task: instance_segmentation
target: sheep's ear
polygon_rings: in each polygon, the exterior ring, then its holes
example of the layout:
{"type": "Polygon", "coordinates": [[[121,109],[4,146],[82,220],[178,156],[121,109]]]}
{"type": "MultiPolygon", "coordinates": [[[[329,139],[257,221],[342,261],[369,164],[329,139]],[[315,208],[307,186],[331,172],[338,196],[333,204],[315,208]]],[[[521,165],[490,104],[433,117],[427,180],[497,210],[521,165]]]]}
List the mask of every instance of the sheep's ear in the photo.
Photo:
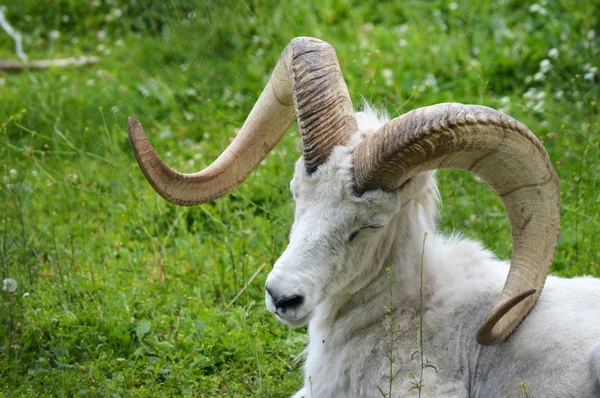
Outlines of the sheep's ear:
{"type": "Polygon", "coordinates": [[[413,177],[405,182],[399,189],[401,193],[402,201],[406,203],[406,202],[414,200],[420,198],[424,192],[428,191],[435,187],[435,179],[434,177],[435,171],[428,171],[417,174],[413,177]]]}
{"type": "Polygon", "coordinates": [[[496,344],[508,336],[520,323],[534,306],[543,288],[554,254],[558,239],[560,212],[559,182],[546,151],[535,135],[523,124],[500,112],[481,106],[448,103],[417,109],[388,122],[358,145],[354,151],[355,189],[358,193],[373,189],[395,190],[420,173],[440,168],[450,168],[468,171],[478,176],[498,194],[504,205],[511,225],[513,252],[510,270],[499,302],[487,317],[477,336],[479,343],[489,345],[496,344]]]}

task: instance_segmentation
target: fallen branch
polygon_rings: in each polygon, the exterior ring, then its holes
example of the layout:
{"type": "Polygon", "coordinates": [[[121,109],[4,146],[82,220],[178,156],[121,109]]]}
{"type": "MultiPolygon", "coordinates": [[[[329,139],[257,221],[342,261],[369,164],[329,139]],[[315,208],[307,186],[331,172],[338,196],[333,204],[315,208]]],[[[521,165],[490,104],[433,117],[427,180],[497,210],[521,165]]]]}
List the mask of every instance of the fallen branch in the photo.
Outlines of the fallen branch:
{"type": "Polygon", "coordinates": [[[15,42],[15,50],[20,60],[0,60],[0,70],[16,71],[26,69],[33,69],[42,70],[54,67],[63,68],[61,67],[78,66],[96,63],[100,60],[94,56],[83,56],[60,59],[44,60],[36,60],[28,61],[27,56],[23,51],[22,42],[22,37],[21,33],[17,31],[10,25],[5,16],[6,6],[0,6],[0,26],[15,42]]]}
{"type": "Polygon", "coordinates": [[[42,70],[55,67],[59,68],[73,66],[79,66],[97,63],[100,58],[93,56],[82,56],[78,57],[75,57],[59,59],[39,60],[24,61],[12,60],[0,60],[0,70],[4,70],[13,71],[27,69],[33,69],[42,70]]]}

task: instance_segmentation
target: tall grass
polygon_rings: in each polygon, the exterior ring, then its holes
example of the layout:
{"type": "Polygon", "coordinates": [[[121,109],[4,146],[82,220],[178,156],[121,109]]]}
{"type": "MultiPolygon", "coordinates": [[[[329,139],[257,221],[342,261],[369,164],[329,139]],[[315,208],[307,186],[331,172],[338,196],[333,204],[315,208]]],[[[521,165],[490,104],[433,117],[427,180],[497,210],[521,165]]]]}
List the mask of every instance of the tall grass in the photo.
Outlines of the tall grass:
{"type": "MultiPolygon", "coordinates": [[[[98,65],[86,68],[0,74],[0,278],[18,282],[15,292],[0,291],[0,394],[20,396],[147,396],[152,395],[177,396],[281,396],[292,393],[301,386],[302,374],[294,359],[307,342],[303,330],[288,331],[263,309],[263,285],[267,272],[284,248],[294,213],[287,185],[299,153],[295,128],[240,187],[228,196],[198,208],[177,208],[156,197],[136,165],[126,138],[126,119],[129,114],[141,119],[152,142],[168,162],[182,171],[197,171],[217,157],[243,123],[284,46],[296,35],[317,36],[335,45],[354,103],[364,98],[394,115],[424,105],[446,101],[485,104],[505,111],[528,125],[545,143],[562,181],[562,232],[553,271],[561,275],[600,274],[598,233],[600,224],[598,80],[599,18],[594,1],[539,2],[536,7],[513,1],[447,2],[366,2],[335,0],[291,2],[261,1],[175,1],[34,0],[8,4],[7,19],[25,35],[25,50],[31,59],[93,54],[102,58],[98,65]]],[[[510,257],[510,234],[502,206],[489,189],[465,173],[444,171],[438,173],[442,196],[440,223],[445,231],[459,230],[481,239],[502,258],[510,257]]],[[[0,58],[14,58],[12,41],[0,33],[0,58]]]]}

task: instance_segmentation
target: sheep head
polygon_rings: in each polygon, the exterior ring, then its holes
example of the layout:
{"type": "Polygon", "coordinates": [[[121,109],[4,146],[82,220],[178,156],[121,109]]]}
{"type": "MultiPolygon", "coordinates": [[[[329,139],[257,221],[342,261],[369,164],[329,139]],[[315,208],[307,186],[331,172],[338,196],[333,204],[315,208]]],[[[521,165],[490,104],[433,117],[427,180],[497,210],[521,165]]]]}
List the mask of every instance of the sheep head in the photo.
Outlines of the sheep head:
{"type": "Polygon", "coordinates": [[[186,175],[173,170],[162,161],[145,136],[139,123],[131,118],[129,122],[130,138],[140,167],[155,190],[166,199],[176,204],[195,205],[215,199],[239,185],[281,139],[296,114],[301,134],[303,153],[292,184],[297,206],[290,244],[276,264],[267,281],[267,307],[289,324],[298,325],[308,322],[314,308],[326,294],[344,289],[363,271],[346,269],[346,264],[353,256],[352,240],[374,238],[383,233],[396,211],[394,207],[409,199],[407,183],[423,181],[423,173],[440,168],[462,169],[476,174],[500,196],[508,214],[513,238],[513,252],[509,274],[500,299],[478,331],[477,339],[480,344],[493,345],[507,337],[527,315],[540,295],[556,248],[559,225],[559,193],[558,180],[546,152],[535,136],[521,123],[495,110],[475,105],[443,104],[417,109],[390,121],[358,143],[348,143],[358,128],[350,99],[332,46],[317,39],[299,38],[291,41],[282,54],[267,85],[234,141],[212,165],[198,173],[186,175]]]}

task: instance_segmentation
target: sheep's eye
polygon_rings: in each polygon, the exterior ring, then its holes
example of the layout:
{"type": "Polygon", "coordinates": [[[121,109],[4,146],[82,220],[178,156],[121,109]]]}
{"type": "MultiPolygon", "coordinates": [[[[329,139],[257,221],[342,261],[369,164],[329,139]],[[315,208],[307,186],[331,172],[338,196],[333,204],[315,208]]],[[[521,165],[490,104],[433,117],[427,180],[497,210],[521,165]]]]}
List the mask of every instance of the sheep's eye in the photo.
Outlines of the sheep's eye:
{"type": "Polygon", "coordinates": [[[356,237],[360,231],[361,230],[357,230],[353,232],[349,235],[348,242],[352,242],[356,237]]]}
{"type": "Polygon", "coordinates": [[[368,225],[370,226],[363,227],[351,233],[348,239],[348,243],[352,242],[357,236],[361,230],[369,228],[373,228],[378,229],[383,227],[384,226],[376,225],[368,225]]]}

